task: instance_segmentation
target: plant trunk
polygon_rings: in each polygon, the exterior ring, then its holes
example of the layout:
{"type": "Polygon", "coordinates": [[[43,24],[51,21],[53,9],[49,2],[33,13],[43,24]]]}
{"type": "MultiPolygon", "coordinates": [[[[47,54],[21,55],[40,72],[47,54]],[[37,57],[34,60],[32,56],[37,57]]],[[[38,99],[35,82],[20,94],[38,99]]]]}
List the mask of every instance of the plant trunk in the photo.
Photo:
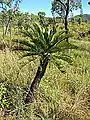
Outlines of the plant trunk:
{"type": "MultiPolygon", "coordinates": [[[[68,20],[69,8],[69,0],[67,0],[66,6],[66,10],[65,21],[65,27],[66,33],[67,35],[69,31],[68,26],[68,20]]],[[[68,43],[68,39],[67,37],[67,41],[68,43]]]]}
{"type": "Polygon", "coordinates": [[[4,15],[3,18],[3,22],[2,20],[3,26],[2,24],[3,32],[3,40],[4,38],[4,15]]]}
{"type": "Polygon", "coordinates": [[[35,77],[30,86],[29,89],[28,93],[26,97],[25,103],[28,104],[34,102],[35,96],[36,98],[38,87],[39,89],[39,85],[41,81],[41,80],[45,73],[49,60],[49,59],[47,56],[44,60],[40,60],[40,65],[38,67],[35,77]]]}
{"type": "MultiPolygon", "coordinates": [[[[10,42],[11,42],[12,37],[12,23],[10,21],[10,42]]],[[[10,43],[10,45],[12,44],[10,43]]]]}
{"type": "Polygon", "coordinates": [[[11,21],[11,18],[9,18],[7,24],[6,23],[5,35],[7,34],[8,28],[11,21]]]}
{"type": "Polygon", "coordinates": [[[3,40],[4,38],[4,22],[3,24],[3,40]]]}

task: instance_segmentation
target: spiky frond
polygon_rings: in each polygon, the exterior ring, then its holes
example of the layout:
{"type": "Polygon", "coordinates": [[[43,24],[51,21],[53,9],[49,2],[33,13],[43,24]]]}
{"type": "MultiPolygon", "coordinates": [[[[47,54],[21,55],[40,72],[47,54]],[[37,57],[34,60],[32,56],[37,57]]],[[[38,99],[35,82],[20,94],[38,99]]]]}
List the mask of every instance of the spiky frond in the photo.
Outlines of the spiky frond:
{"type": "Polygon", "coordinates": [[[26,40],[13,40],[18,43],[19,43],[19,47],[17,47],[17,50],[24,51],[25,51],[24,56],[22,57],[33,56],[40,56],[42,59],[46,57],[47,56],[51,58],[49,59],[53,58],[57,61],[59,61],[59,59],[60,59],[69,63],[73,62],[72,61],[71,57],[67,56],[69,55],[61,54],[61,53],[66,50],[71,49],[77,49],[77,46],[74,45],[66,41],[66,38],[70,37],[72,35],[66,35],[64,30],[60,31],[60,29],[56,29],[56,27],[50,28],[45,28],[41,26],[37,23],[34,23],[32,27],[27,31],[23,31],[24,36],[26,36],[26,40]],[[28,37],[28,41],[27,39],[28,37]],[[51,56],[53,57],[50,57],[51,56]]]}
{"type": "Polygon", "coordinates": [[[50,51],[48,50],[50,49],[57,43],[63,40],[64,38],[65,40],[65,36],[61,35],[65,32],[63,31],[60,32],[60,31],[57,32],[55,27],[54,32],[53,29],[45,28],[44,28],[37,23],[34,23],[32,27],[31,27],[29,31],[23,31],[24,36],[28,37],[30,40],[31,41],[23,40],[15,40],[13,41],[19,43],[19,45],[23,46],[23,50],[22,48],[21,50],[19,46],[18,50],[26,51],[30,51],[29,50],[33,52],[34,52],[36,51],[40,56],[41,51],[43,54],[50,51]]]}
{"type": "MultiPolygon", "coordinates": [[[[66,41],[65,42],[65,38],[62,39],[64,40],[58,41],[58,43],[52,46],[49,50],[50,54],[51,53],[61,52],[69,49],[77,49],[78,47],[77,46],[66,41]]],[[[64,37],[65,37],[65,36],[64,35],[64,37]]]]}
{"type": "Polygon", "coordinates": [[[60,59],[65,61],[69,63],[72,63],[73,61],[71,56],[63,54],[59,55],[55,55],[53,56],[57,59],[60,59]]]}

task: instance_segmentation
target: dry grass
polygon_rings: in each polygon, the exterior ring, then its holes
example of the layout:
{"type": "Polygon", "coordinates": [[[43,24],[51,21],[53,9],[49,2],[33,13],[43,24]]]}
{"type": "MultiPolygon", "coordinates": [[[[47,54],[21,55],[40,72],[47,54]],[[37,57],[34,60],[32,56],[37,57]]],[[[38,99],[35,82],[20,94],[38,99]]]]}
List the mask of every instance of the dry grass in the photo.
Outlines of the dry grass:
{"type": "MultiPolygon", "coordinates": [[[[0,82],[4,83],[4,85],[11,89],[7,89],[8,93],[8,98],[6,94],[6,99],[8,103],[9,107],[8,107],[11,111],[11,112],[15,114],[15,118],[10,120],[18,119],[19,120],[71,120],[90,120],[90,53],[85,51],[81,51],[73,50],[70,54],[75,58],[72,66],[65,64],[67,65],[61,70],[65,72],[63,73],[56,68],[51,62],[48,67],[45,75],[42,81],[41,82],[36,101],[32,104],[28,106],[24,106],[24,99],[29,82],[30,83],[34,76],[36,72],[38,63],[37,60],[33,62],[28,62],[33,58],[27,59],[28,58],[21,59],[21,53],[17,54],[16,52],[13,52],[8,49],[4,50],[6,51],[0,51],[0,82]]],[[[78,40],[75,44],[81,45],[88,50],[89,50],[90,43],[87,37],[83,40],[89,42],[80,42],[79,44],[78,40]]],[[[4,120],[4,118],[0,118],[2,120],[4,120]]]]}

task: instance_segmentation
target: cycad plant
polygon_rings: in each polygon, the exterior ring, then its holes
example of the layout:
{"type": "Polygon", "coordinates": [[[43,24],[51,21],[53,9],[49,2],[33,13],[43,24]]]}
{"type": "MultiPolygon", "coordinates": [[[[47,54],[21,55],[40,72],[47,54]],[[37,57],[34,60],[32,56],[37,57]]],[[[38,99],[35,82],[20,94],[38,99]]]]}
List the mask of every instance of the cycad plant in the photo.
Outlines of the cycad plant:
{"type": "Polygon", "coordinates": [[[39,63],[37,71],[33,80],[32,81],[31,85],[30,83],[28,94],[27,94],[25,102],[27,103],[31,103],[35,97],[36,93],[37,95],[37,90],[42,79],[44,75],[49,62],[52,61],[58,66],[59,65],[57,61],[63,60],[70,63],[72,62],[71,58],[68,54],[68,49],[73,49],[77,47],[73,45],[68,42],[66,42],[67,37],[71,36],[70,35],[66,35],[65,32],[66,31],[60,31],[58,28],[57,30],[54,26],[52,29],[48,28],[44,28],[37,23],[34,23],[30,30],[26,31],[23,32],[24,36],[26,36],[26,40],[15,40],[15,42],[19,43],[19,46],[14,48],[16,49],[14,50],[24,51],[24,56],[22,57],[33,56],[38,56],[39,60],[39,63]],[[67,54],[64,53],[67,51],[67,54]]]}

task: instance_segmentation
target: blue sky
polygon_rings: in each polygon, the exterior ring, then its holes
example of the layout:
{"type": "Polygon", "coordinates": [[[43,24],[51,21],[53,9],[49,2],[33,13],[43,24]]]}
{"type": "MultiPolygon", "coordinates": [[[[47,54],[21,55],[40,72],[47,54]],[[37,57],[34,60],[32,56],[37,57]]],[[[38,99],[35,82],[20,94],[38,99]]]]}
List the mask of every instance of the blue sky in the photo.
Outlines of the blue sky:
{"type": "MultiPolygon", "coordinates": [[[[46,14],[46,16],[51,16],[52,15],[51,12],[51,1],[53,0],[21,0],[23,1],[20,5],[20,10],[24,12],[27,12],[36,14],[40,11],[44,11],[46,14]]],[[[87,4],[89,0],[82,0],[83,4],[83,12],[86,14],[90,14],[90,6],[87,4]]],[[[79,12],[80,10],[77,11],[76,12],[75,10],[74,15],[79,14],[79,12]]]]}

